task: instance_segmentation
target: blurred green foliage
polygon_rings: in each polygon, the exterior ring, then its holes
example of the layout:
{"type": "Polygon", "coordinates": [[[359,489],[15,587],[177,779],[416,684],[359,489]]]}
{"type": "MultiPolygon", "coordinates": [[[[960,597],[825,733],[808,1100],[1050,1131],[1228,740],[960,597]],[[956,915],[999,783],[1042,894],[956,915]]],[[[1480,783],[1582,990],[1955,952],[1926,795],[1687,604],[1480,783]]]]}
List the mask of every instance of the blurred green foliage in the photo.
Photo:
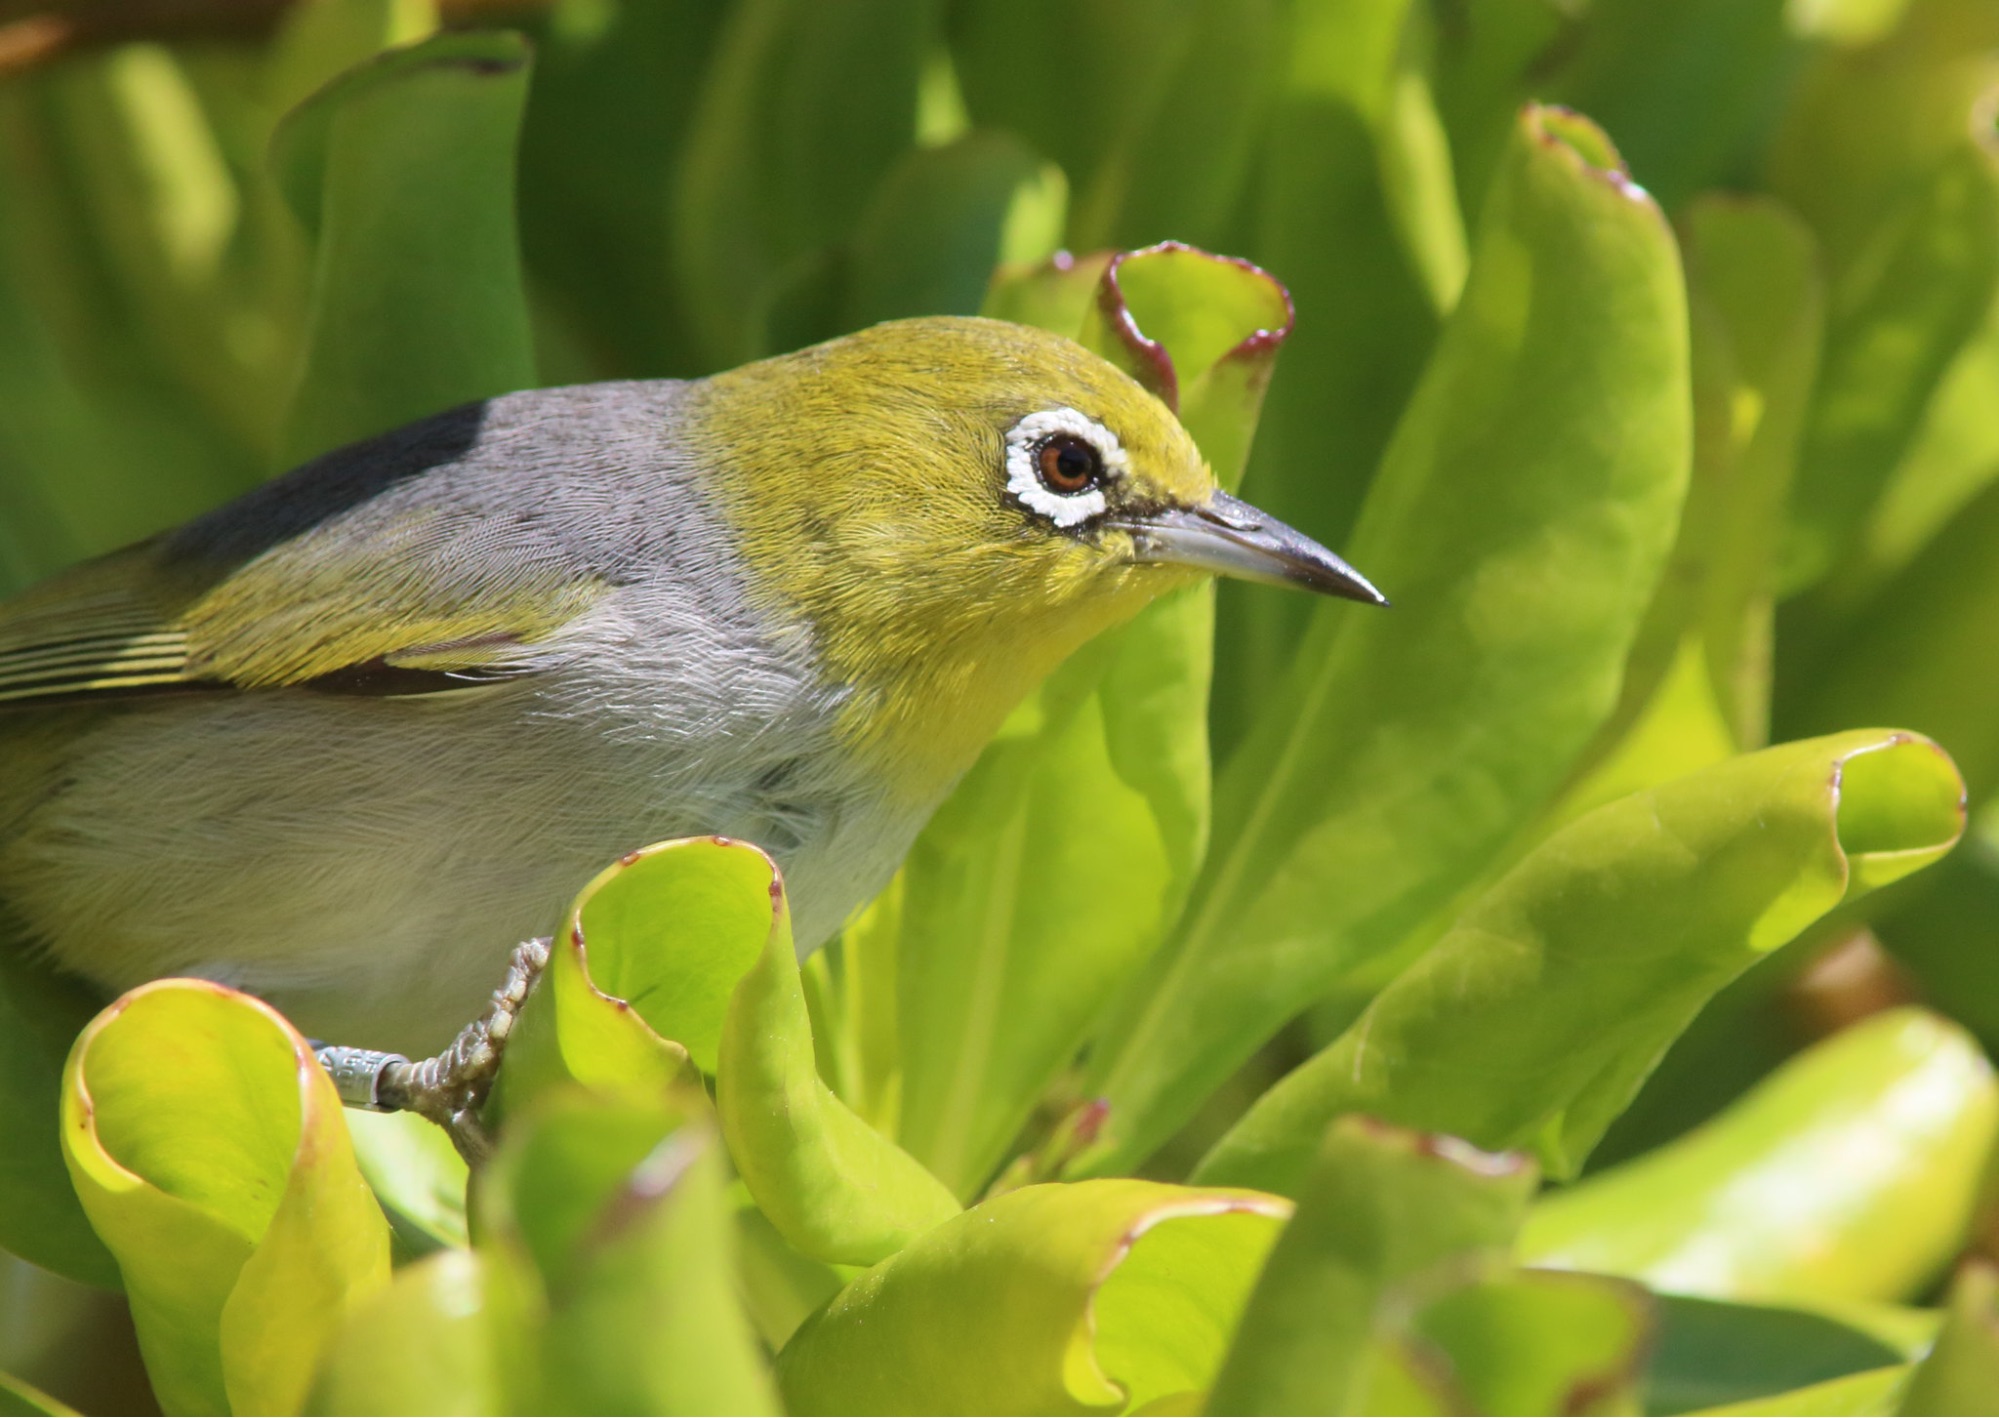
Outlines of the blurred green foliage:
{"type": "Polygon", "coordinates": [[[1239,585],[1177,595],[1079,654],[1017,711],[881,898],[801,968],[771,864],[748,844],[662,843],[587,884],[523,1019],[491,1111],[501,1151],[476,1178],[416,1119],[342,1115],[304,1040],[258,1002],[205,983],[150,985],[101,1013],[22,961],[0,961],[0,1241],[18,1254],[0,1288],[0,1413],[163,1404],[169,1411],[1984,1412],[1999,1404],[1987,1177],[1999,1120],[1999,812],[1999,0],[309,0],[124,7],[0,0],[0,588],[171,525],[314,453],[451,403],[540,383],[702,374],[899,315],[982,312],[1071,334],[1172,400],[1224,483],[1353,557],[1397,602],[1383,615],[1239,585]]]}

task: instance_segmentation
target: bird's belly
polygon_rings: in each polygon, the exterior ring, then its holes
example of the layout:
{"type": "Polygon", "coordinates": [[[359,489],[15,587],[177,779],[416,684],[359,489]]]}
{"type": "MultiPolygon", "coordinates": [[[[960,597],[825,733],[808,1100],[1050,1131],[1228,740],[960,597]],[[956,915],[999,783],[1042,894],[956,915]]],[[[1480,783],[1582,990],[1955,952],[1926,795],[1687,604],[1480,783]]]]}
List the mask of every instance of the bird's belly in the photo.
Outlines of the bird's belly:
{"type": "Polygon", "coordinates": [[[786,872],[801,947],[816,946],[889,877],[921,822],[870,791],[812,715],[778,716],[661,736],[576,716],[522,715],[518,699],[505,693],[460,704],[362,701],[290,693],[163,707],[108,723],[77,762],[85,766],[0,854],[0,894],[60,962],[113,990],[169,974],[201,974],[265,996],[313,1037],[416,1054],[440,1047],[483,1007],[517,941],[554,930],[567,903],[594,873],[630,849],[668,838],[716,832],[765,845],[786,872]]]}

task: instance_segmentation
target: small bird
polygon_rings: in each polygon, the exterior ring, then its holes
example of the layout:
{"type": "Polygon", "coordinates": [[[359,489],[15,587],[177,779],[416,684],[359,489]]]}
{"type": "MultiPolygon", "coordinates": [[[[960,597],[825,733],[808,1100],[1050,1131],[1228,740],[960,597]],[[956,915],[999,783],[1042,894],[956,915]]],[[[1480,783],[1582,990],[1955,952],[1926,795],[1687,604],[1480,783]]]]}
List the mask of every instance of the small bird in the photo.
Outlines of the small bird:
{"type": "Polygon", "coordinates": [[[922,825],[1009,712],[1065,655],[1169,589],[1215,572],[1379,603],[1380,593],[1335,554],[1223,492],[1175,416],[1139,384],[1068,339],[999,321],[936,317],[896,322],[701,380],[602,383],[497,396],[328,454],[183,527],[77,567],[0,606],[0,939],[114,992],[168,974],[207,977],[265,997],[317,1038],[418,1056],[440,1047],[480,1008],[515,942],[551,929],[568,897],[604,863],[649,841],[712,832],[760,843],[785,870],[801,949],[817,946],[888,880],[922,825]]]}

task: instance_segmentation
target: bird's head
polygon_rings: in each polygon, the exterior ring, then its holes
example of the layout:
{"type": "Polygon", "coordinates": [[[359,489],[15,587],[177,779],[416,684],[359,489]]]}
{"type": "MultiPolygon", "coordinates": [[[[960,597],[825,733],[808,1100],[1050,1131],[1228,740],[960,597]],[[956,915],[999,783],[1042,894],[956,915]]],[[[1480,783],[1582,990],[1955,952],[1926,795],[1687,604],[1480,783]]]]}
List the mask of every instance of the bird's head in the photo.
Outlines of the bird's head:
{"type": "Polygon", "coordinates": [[[1068,653],[1164,592],[1214,574],[1279,583],[1367,602],[1384,598],[1334,553],[1219,489],[1210,468],[1171,410],[1134,380],[1071,340],[1032,328],[984,319],[930,318],[894,322],[706,380],[695,421],[726,517],[737,527],[756,589],[770,610],[808,623],[821,660],[856,693],[849,716],[858,738],[879,740],[901,760],[934,758],[955,777],[1015,703],[1068,653]]]}

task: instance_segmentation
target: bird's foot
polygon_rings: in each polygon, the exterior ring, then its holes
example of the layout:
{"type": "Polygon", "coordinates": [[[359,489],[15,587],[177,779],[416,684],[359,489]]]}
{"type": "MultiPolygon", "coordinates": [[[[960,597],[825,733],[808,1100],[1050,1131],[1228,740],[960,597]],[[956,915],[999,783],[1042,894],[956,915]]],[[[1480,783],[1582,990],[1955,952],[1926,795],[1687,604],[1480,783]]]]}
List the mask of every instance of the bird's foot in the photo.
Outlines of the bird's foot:
{"type": "Polygon", "coordinates": [[[477,1166],[491,1154],[492,1142],[478,1116],[496,1077],[507,1041],[521,1009],[549,959],[550,941],[544,937],[521,943],[512,953],[503,985],[495,991],[485,1012],[462,1030],[448,1048],[436,1056],[414,1062],[399,1054],[329,1045],[316,1045],[317,1056],[332,1078],[343,1104],[377,1112],[411,1111],[443,1127],[467,1163],[477,1166]]]}

